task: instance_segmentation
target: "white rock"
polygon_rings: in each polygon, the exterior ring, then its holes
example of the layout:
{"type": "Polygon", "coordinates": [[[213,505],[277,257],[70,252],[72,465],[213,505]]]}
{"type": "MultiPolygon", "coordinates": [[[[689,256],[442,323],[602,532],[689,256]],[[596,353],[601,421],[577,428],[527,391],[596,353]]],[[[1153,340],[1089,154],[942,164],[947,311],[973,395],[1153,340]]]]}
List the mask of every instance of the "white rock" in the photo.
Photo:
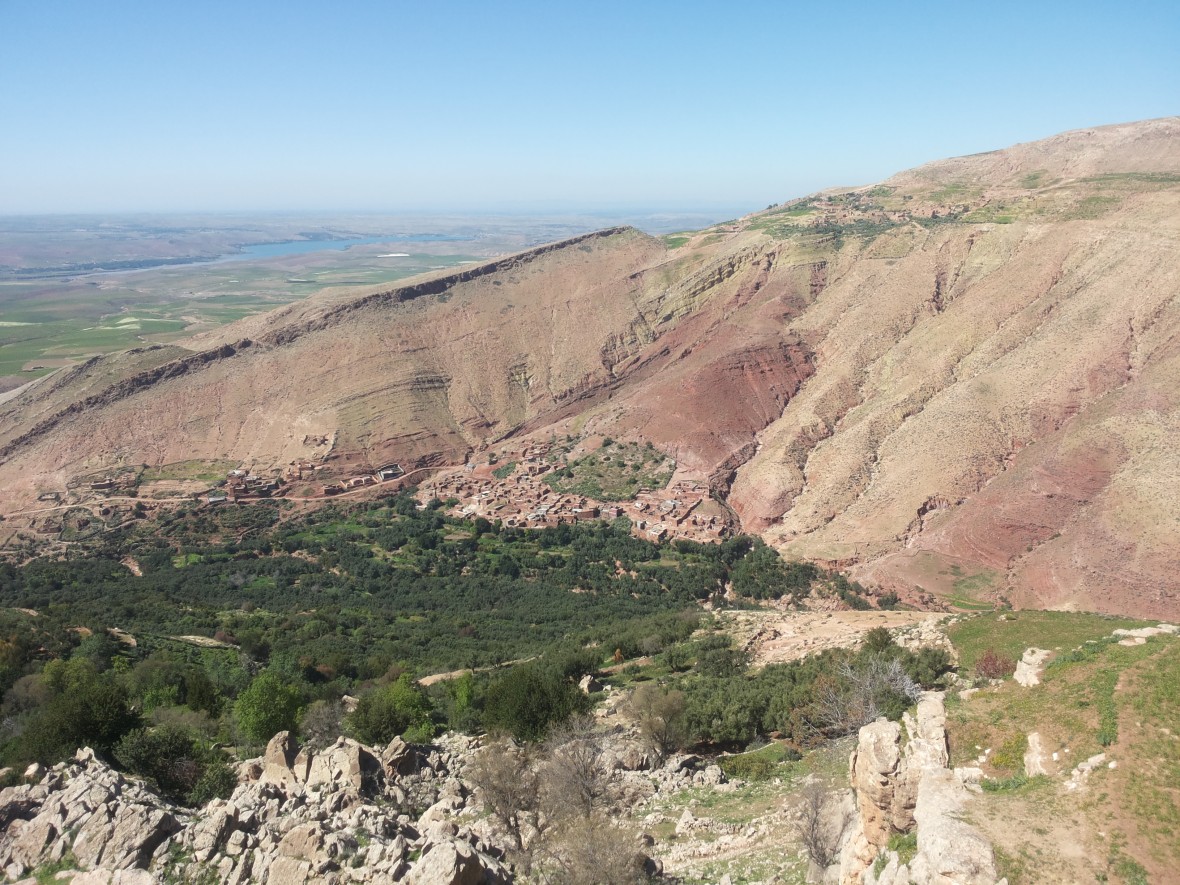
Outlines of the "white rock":
{"type": "Polygon", "coordinates": [[[1025,650],[1021,660],[1018,664],[1013,678],[1019,684],[1026,687],[1030,687],[1040,684],[1040,674],[1045,662],[1052,653],[1048,650],[1034,648],[1030,648],[1025,650]]]}

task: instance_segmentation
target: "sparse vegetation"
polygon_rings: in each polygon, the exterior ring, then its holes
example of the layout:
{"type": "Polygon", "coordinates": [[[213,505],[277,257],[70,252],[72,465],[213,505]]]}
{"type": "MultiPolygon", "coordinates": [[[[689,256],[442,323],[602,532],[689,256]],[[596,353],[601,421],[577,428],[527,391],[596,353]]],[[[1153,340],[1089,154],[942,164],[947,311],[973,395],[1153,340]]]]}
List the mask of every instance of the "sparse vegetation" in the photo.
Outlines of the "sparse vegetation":
{"type": "Polygon", "coordinates": [[[661,489],[667,486],[675,469],[675,463],[650,447],[612,441],[610,445],[604,445],[597,451],[569,463],[564,467],[545,476],[544,481],[560,493],[581,495],[600,501],[632,500],[641,489],[661,489]]]}
{"type": "Polygon", "coordinates": [[[517,466],[517,461],[511,461],[491,471],[497,479],[506,479],[513,474],[517,466]]]}
{"type": "Polygon", "coordinates": [[[974,672],[977,678],[988,680],[995,679],[1005,679],[1011,677],[1015,672],[1017,663],[1013,658],[1002,655],[989,648],[975,663],[974,672]]]}

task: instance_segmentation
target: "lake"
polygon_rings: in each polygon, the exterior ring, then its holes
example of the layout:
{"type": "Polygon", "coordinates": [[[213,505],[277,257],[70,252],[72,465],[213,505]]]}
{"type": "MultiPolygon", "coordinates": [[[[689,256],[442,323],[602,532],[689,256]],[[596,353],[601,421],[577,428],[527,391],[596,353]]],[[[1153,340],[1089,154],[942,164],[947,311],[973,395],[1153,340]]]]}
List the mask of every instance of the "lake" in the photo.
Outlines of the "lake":
{"type": "Polygon", "coordinates": [[[240,252],[218,258],[216,262],[262,259],[332,250],[341,251],[356,246],[386,243],[427,242],[458,241],[464,238],[437,234],[404,234],[402,235],[330,240],[307,240],[260,244],[240,247],[240,252]]]}

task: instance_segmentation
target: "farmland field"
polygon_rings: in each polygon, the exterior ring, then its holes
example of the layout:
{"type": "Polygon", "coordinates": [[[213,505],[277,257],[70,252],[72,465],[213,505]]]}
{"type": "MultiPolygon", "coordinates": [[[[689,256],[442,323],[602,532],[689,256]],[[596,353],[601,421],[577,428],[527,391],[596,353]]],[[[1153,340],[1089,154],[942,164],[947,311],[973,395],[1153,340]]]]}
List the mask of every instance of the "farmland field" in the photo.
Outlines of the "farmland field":
{"type": "Polygon", "coordinates": [[[630,222],[654,231],[704,220],[694,216],[627,217],[421,216],[360,215],[335,218],[287,216],[214,216],[113,218],[94,216],[0,217],[0,394],[59,368],[98,354],[173,341],[328,290],[387,284],[416,275],[478,261],[620,222],[630,222]]]}

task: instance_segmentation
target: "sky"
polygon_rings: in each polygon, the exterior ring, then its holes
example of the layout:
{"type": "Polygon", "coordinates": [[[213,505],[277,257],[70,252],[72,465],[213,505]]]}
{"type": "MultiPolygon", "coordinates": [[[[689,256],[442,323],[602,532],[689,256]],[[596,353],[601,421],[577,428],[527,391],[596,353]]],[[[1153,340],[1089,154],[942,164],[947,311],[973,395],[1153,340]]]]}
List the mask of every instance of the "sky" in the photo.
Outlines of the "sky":
{"type": "Polygon", "coordinates": [[[1180,114],[1180,2],[811,2],[617,2],[402,0],[167,2],[0,0],[0,214],[144,211],[353,211],[757,208],[827,187],[870,183],[926,161],[993,149],[1070,129],[1180,114]]]}

